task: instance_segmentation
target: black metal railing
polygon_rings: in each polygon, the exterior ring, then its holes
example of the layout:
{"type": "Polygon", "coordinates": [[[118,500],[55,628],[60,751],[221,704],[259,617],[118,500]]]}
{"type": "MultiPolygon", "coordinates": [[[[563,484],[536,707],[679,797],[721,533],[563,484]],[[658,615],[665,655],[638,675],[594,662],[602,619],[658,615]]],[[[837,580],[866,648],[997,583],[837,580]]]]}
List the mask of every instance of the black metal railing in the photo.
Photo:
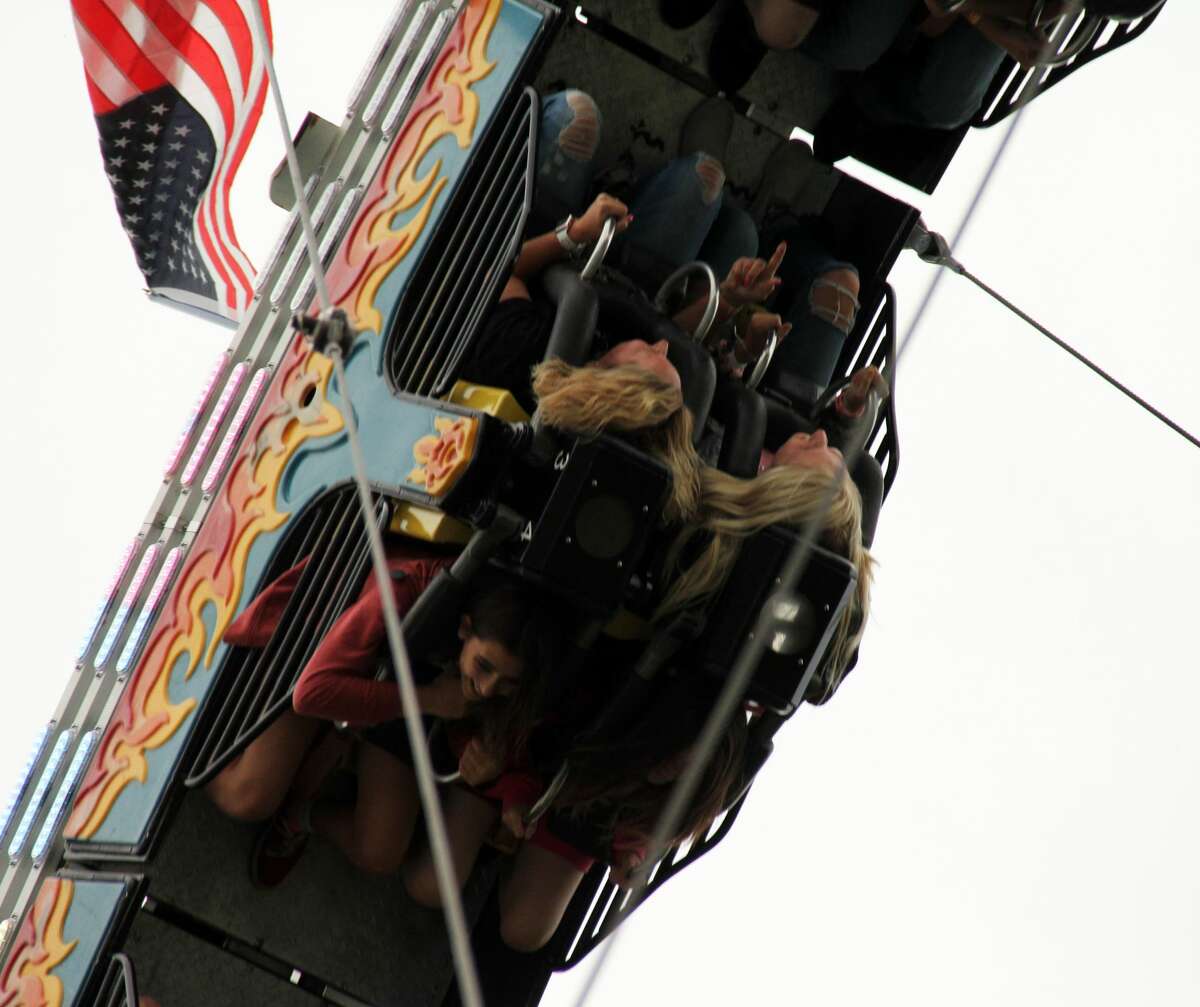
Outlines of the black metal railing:
{"type": "MultiPolygon", "coordinates": [[[[336,619],[353,603],[370,570],[369,542],[354,487],[340,487],[320,499],[298,523],[277,554],[264,583],[269,583],[305,556],[309,558],[276,630],[264,648],[231,647],[219,672],[222,691],[206,712],[199,749],[186,783],[189,788],[205,785],[291,704],[291,697],[300,673],[336,619]]],[[[375,521],[380,528],[386,527],[391,509],[388,500],[376,498],[375,521]]]]}
{"type": "Polygon", "coordinates": [[[839,374],[847,377],[865,366],[875,366],[888,380],[890,393],[878,415],[864,449],[873,455],[883,471],[885,499],[897,475],[900,457],[895,404],[896,397],[895,362],[897,347],[896,332],[897,328],[895,294],[890,284],[884,283],[882,298],[869,318],[856,328],[849,352],[843,352],[839,374]]]}
{"type": "Polygon", "coordinates": [[[458,366],[478,330],[486,308],[496,300],[501,285],[519,251],[532,198],[539,101],[532,88],[516,92],[492,123],[465,169],[442,222],[425,249],[389,322],[385,355],[389,377],[398,390],[424,396],[441,396],[452,386],[458,366]]]}
{"type": "MultiPolygon", "coordinates": [[[[1109,21],[1071,58],[1059,66],[1023,69],[1013,58],[1007,58],[1000,67],[975,118],[971,122],[972,126],[984,128],[996,125],[1029,101],[1090,62],[1132,41],[1144,33],[1160,14],[1165,3],[1142,18],[1125,22],[1109,21]]],[[[1087,15],[1079,14],[1070,32],[1060,41],[1060,50],[1073,44],[1076,33],[1087,31],[1087,15]]]]}
{"type": "MultiPolygon", "coordinates": [[[[617,928],[631,913],[629,891],[619,888],[611,879],[611,873],[607,865],[598,862],[581,883],[566,911],[549,952],[553,971],[564,971],[576,965],[617,928]]],[[[715,847],[730,831],[747,796],[748,790],[727,812],[712,825],[706,835],[690,844],[672,848],[656,865],[648,883],[641,905],[669,880],[715,847]]]]}

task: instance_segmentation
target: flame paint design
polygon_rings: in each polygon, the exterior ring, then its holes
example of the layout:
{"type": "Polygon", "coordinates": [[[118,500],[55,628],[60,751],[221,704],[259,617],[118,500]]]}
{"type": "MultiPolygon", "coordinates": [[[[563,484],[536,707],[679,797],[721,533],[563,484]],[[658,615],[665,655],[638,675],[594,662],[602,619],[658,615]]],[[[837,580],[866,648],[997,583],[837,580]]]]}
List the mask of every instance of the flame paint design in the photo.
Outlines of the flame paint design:
{"type": "Polygon", "coordinates": [[[423,176],[417,177],[417,169],[435,142],[452,135],[462,149],[470,145],[478,118],[479,99],[470,86],[485,77],[495,66],[486,56],[488,42],[503,0],[476,0],[470,3],[452,29],[448,41],[416,96],[404,128],[364,196],[361,210],[330,268],[328,280],[332,300],[346,311],[357,327],[381,333],[383,318],[374,301],[381,285],[400,260],[411,250],[448,181],[441,171],[442,161],[438,158],[423,176]],[[416,213],[400,229],[392,230],[392,219],[419,206],[416,213]]]}
{"type": "Polygon", "coordinates": [[[187,655],[185,677],[191,677],[203,658],[206,669],[211,665],[217,644],[240,602],[248,552],[258,534],[278,529],[289,516],[275,509],[276,492],[288,461],[304,441],[337,433],[343,425],[340,413],[324,399],[332,365],[328,359],[311,352],[299,337],[288,352],[256,418],[252,434],[238,454],[191,550],[178,582],[104,734],[97,753],[79,789],[65,832],[68,838],[85,839],[93,835],[126,785],[147,780],[146,751],[160,746],[170,738],[196,705],[192,699],[172,704],[167,691],[171,671],[181,655],[187,655]],[[215,608],[215,630],[210,641],[201,615],[208,604],[215,608]]]}
{"type": "MultiPolygon", "coordinates": [[[[146,752],[167,743],[193,710],[195,700],[172,703],[167,692],[171,671],[181,656],[187,655],[186,676],[211,665],[222,634],[235,613],[243,591],[248,553],[258,535],[279,528],[290,516],[276,509],[277,491],[285,468],[305,441],[341,431],[342,415],[325,400],[332,365],[297,338],[284,357],[244,444],[218,492],[144,652],[109,723],[78,792],[64,832],[68,839],[85,840],[97,834],[126,785],[147,780],[146,752]],[[215,630],[210,640],[201,615],[208,604],[215,609],[215,630]]],[[[382,318],[374,299],[384,279],[413,246],[448,180],[440,172],[440,160],[419,180],[415,169],[436,142],[450,134],[464,147],[470,144],[478,116],[479,100],[468,88],[493,69],[485,54],[503,0],[472,0],[452,29],[404,125],[368,191],[349,236],[328,274],[334,300],[348,309],[359,326],[381,330],[382,318]],[[389,227],[393,217],[422,202],[419,212],[397,232],[389,227]]]]}
{"type": "Polygon", "coordinates": [[[433,421],[438,436],[428,435],[419,439],[413,446],[413,453],[417,466],[408,474],[408,480],[421,485],[433,497],[443,496],[455,483],[472,461],[478,423],[475,419],[466,417],[453,420],[439,417],[433,421]]]}
{"type": "Polygon", "coordinates": [[[74,883],[68,879],[50,878],[42,884],[37,896],[26,915],[10,950],[4,970],[0,977],[0,1007],[61,1007],[65,995],[62,981],[49,973],[67,958],[78,942],[64,942],[63,926],[74,895],[74,883]]]}

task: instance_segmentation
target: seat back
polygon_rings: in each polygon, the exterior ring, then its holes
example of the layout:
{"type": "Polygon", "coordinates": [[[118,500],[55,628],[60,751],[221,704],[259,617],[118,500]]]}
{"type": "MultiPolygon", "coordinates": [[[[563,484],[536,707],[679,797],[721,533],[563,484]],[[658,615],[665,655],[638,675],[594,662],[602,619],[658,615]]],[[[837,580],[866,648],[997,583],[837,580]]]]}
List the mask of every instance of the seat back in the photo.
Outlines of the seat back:
{"type": "Polygon", "coordinates": [[[770,606],[769,639],[755,669],[746,698],[786,717],[804,700],[810,681],[818,677],[838,622],[853,594],[858,575],[850,561],[819,546],[813,546],[796,589],[792,594],[781,594],[780,576],[801,532],[774,525],[746,539],[722,592],[710,607],[707,627],[680,663],[690,662],[712,677],[726,678],[746,644],[753,640],[761,610],[770,606]]]}

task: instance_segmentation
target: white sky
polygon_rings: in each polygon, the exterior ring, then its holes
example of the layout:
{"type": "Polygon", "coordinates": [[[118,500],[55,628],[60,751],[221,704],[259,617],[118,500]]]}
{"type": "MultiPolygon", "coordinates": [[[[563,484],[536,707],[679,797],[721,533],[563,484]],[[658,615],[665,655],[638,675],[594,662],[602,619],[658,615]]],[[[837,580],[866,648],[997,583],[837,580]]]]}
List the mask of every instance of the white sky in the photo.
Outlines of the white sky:
{"type": "MultiPolygon", "coordinates": [[[[902,470],[877,534],[879,569],[872,621],[859,667],[829,707],[802,711],[787,727],[732,836],[651,900],[628,926],[592,1003],[761,1003],[977,1005],[1192,1004],[1200,1001],[1200,820],[1194,802],[1200,735],[1191,725],[1200,700],[1191,570],[1200,558],[1200,454],[964,282],[948,276],[899,377],[902,470]]],[[[227,332],[148,303],[102,173],[67,4],[25,5],[23,31],[5,33],[0,74],[8,100],[8,155],[0,166],[10,237],[0,253],[10,312],[0,452],[5,464],[0,615],[8,693],[0,708],[0,787],[11,777],[66,684],[78,639],[122,552],[149,507],[168,453],[227,332]]],[[[1200,9],[1175,0],[1145,37],[1042,96],[1028,115],[958,258],[1193,431],[1200,430],[1200,348],[1193,308],[1200,139],[1195,117],[1200,9]]],[[[333,18],[319,5],[276,5],[279,70],[294,125],[309,107],[336,121],[388,4],[344,1],[333,18]]],[[[265,177],[281,153],[276,122],[269,111],[235,193],[235,218],[250,258],[262,263],[284,216],[265,197],[265,177]]],[[[924,216],[950,235],[1000,132],[972,135],[924,216]]],[[[909,260],[893,276],[905,316],[918,303],[931,267],[909,260]]],[[[568,1005],[581,974],[553,981],[545,1004],[568,1005]]]]}

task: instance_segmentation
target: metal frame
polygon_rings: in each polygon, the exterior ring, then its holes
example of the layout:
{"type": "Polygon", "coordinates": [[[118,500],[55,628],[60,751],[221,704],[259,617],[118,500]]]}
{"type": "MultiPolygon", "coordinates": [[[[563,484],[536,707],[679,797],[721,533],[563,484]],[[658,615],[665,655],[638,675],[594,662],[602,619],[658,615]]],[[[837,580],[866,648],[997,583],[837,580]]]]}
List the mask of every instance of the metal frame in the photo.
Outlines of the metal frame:
{"type": "Polygon", "coordinates": [[[519,251],[533,198],[536,147],[540,103],[535,91],[526,86],[507,102],[512,106],[496,115],[468,161],[446,214],[455,224],[439,231],[423,250],[405,294],[393,312],[385,339],[385,371],[394,389],[424,396],[441,396],[452,386],[456,371],[519,251]]]}
{"type": "MultiPolygon", "coordinates": [[[[370,561],[366,535],[353,489],[343,486],[329,491],[315,502],[312,515],[298,523],[277,552],[265,580],[266,585],[305,555],[311,557],[288,604],[277,631],[263,649],[230,648],[217,675],[225,687],[219,700],[214,696],[197,731],[197,747],[185,786],[194,788],[207,784],[289,706],[300,672],[333,623],[353,601],[369,573],[370,561]]],[[[376,521],[385,528],[390,516],[390,503],[378,496],[376,521]]]]}
{"type": "MultiPolygon", "coordinates": [[[[1005,59],[987,92],[984,103],[969,125],[979,128],[987,128],[997,124],[1042,93],[1088,63],[1132,41],[1144,33],[1157,18],[1165,5],[1165,1],[1144,17],[1127,22],[1110,22],[1112,28],[1104,27],[1076,54],[1065,63],[1051,67],[1042,66],[1024,69],[1012,58],[1005,59]]],[[[1082,31],[1084,18],[1074,26],[1073,32],[1082,31]]],[[[1064,41],[1068,46],[1072,40],[1069,34],[1064,41]]]]}

